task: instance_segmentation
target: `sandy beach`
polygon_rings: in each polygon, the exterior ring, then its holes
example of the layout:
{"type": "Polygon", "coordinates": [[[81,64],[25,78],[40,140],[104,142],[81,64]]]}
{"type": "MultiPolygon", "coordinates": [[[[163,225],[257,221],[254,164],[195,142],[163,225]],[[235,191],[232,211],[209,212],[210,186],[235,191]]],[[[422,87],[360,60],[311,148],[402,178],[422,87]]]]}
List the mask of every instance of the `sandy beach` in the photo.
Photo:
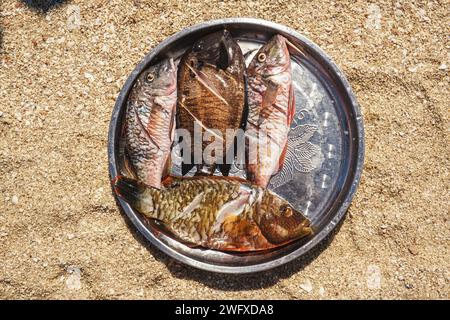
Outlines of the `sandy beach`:
{"type": "Polygon", "coordinates": [[[130,1],[111,0],[69,1],[45,13],[32,10],[19,1],[3,0],[0,7],[0,299],[39,299],[231,299],[450,299],[449,140],[449,1],[443,1],[286,1],[208,1],[208,5],[196,0],[130,1]],[[239,16],[261,18],[287,25],[309,38],[325,50],[345,73],[361,105],[366,131],[366,159],[361,184],[343,222],[333,235],[307,256],[277,269],[253,275],[237,276],[215,274],[197,270],[174,261],[150,245],[118,210],[110,189],[106,146],[109,121],[116,98],[124,82],[139,61],[160,41],[190,25],[213,19],[239,16]]]}

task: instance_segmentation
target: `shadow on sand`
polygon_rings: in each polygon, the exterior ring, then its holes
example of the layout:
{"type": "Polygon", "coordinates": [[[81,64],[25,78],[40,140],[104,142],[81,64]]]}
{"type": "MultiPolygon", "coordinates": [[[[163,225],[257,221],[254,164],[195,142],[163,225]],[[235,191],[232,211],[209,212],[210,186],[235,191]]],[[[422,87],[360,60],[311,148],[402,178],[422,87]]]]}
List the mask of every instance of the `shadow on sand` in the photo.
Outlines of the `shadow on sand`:
{"type": "Polygon", "coordinates": [[[120,212],[134,238],[142,244],[153,257],[159,261],[164,263],[173,276],[179,279],[193,280],[215,289],[226,291],[236,291],[266,288],[274,285],[283,279],[288,278],[292,275],[302,270],[320,255],[331,243],[335,236],[339,231],[345,218],[345,216],[329,235],[309,252],[303,256],[282,266],[269,270],[252,274],[237,275],[216,273],[200,270],[180,263],[166,255],[155,247],[136,229],[122,209],[116,197],[112,192],[120,212]]]}
{"type": "Polygon", "coordinates": [[[3,29],[1,22],[1,19],[0,21],[0,56],[3,52],[3,38],[4,34],[3,29]]]}
{"type": "Polygon", "coordinates": [[[65,0],[22,0],[23,4],[24,3],[31,8],[40,12],[45,13],[51,9],[67,1],[65,0]]]}

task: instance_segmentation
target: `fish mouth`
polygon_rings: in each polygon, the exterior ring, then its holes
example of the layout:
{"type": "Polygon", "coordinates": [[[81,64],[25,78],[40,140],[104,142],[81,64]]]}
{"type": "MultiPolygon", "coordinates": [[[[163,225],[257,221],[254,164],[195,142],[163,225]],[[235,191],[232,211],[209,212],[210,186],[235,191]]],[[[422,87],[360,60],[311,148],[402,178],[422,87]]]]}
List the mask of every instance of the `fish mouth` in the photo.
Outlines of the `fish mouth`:
{"type": "Polygon", "coordinates": [[[202,38],[195,43],[192,49],[193,52],[199,52],[204,51],[216,46],[222,41],[226,41],[231,40],[231,35],[228,30],[224,29],[225,30],[218,31],[207,35],[202,38]]]}
{"type": "Polygon", "coordinates": [[[165,59],[158,64],[158,68],[157,73],[158,76],[163,76],[168,73],[172,73],[176,68],[174,61],[172,58],[168,58],[170,59],[165,59]]]}
{"type": "Polygon", "coordinates": [[[271,215],[273,216],[263,215],[259,224],[260,229],[265,238],[271,243],[275,245],[282,245],[299,239],[307,236],[313,233],[310,220],[301,213],[292,209],[292,216],[286,217],[271,215]]]}
{"type": "Polygon", "coordinates": [[[192,48],[192,53],[197,57],[198,63],[197,67],[201,69],[204,64],[209,64],[217,67],[224,70],[228,68],[231,64],[234,57],[233,40],[228,30],[224,29],[224,30],[213,33],[206,36],[196,42],[192,48]]]}
{"type": "Polygon", "coordinates": [[[152,94],[157,96],[162,95],[168,95],[176,90],[177,74],[177,65],[172,58],[166,58],[149,68],[148,72],[154,74],[154,81],[150,83],[146,81],[147,87],[152,89],[152,94]]]}

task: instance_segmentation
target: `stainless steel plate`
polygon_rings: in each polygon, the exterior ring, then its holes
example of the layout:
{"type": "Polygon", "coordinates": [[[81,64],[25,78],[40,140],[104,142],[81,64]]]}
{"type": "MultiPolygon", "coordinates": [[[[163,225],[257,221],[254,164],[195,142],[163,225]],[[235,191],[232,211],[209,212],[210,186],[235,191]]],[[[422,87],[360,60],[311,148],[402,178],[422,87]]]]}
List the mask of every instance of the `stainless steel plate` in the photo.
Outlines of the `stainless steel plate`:
{"type": "MultiPolygon", "coordinates": [[[[319,47],[303,36],[284,26],[262,20],[243,18],[233,18],[207,22],[185,29],[164,41],[151,51],[130,75],[123,87],[114,107],[110,126],[108,150],[110,176],[114,177],[121,171],[119,154],[122,123],[128,95],[135,80],[142,71],[162,58],[169,57],[178,57],[199,38],[209,33],[227,28],[238,41],[245,54],[249,50],[260,47],[274,34],[281,34],[304,51],[305,56],[292,55],[296,103],[296,114],[292,127],[299,127],[300,134],[289,138],[296,151],[296,158],[286,160],[283,170],[271,180],[270,188],[291,202],[292,205],[300,209],[311,219],[315,232],[312,236],[274,250],[254,253],[227,253],[218,251],[188,247],[159,231],[158,225],[145,219],[137,213],[122,199],[118,200],[124,211],[139,231],[154,245],[170,256],[182,262],[198,268],[216,272],[229,273],[247,273],[265,270],[284,264],[303,255],[325,238],[344,216],[358,185],[362,169],[364,154],[364,140],[363,123],[358,104],[343,73],[319,47]]],[[[241,171],[235,170],[234,175],[242,175],[241,171]]]]}

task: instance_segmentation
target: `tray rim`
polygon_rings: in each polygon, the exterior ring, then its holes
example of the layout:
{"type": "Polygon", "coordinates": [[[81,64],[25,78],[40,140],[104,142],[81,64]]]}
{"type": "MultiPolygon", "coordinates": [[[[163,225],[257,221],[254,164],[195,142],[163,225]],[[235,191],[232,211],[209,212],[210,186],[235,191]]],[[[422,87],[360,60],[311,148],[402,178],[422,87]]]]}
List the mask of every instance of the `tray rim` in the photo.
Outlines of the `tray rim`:
{"type": "Polygon", "coordinates": [[[235,24],[257,25],[280,31],[298,39],[304,43],[326,62],[332,71],[340,80],[351,103],[357,134],[358,143],[357,157],[354,169],[354,175],[347,193],[343,198],[339,208],[329,224],[302,246],[284,256],[267,262],[245,266],[228,266],[212,264],[200,261],[184,255],[168,246],[150,232],[134,211],[125,201],[113,194],[127,216],[139,232],[154,246],[169,256],[183,263],[199,269],[217,273],[238,274],[248,274],[268,270],[285,264],[302,256],[323,241],[339,223],[343,219],[360,183],[364,163],[365,143],[363,120],[360,107],[345,75],[330,57],[314,42],[289,27],[273,22],[261,19],[251,18],[226,18],[203,22],[183,29],[165,39],[147,53],[127,78],[116,100],[111,117],[108,135],[108,164],[110,179],[118,174],[117,167],[115,139],[119,133],[117,123],[121,109],[137,77],[157,54],[169,44],[191,33],[197,32],[207,27],[235,24]]]}

